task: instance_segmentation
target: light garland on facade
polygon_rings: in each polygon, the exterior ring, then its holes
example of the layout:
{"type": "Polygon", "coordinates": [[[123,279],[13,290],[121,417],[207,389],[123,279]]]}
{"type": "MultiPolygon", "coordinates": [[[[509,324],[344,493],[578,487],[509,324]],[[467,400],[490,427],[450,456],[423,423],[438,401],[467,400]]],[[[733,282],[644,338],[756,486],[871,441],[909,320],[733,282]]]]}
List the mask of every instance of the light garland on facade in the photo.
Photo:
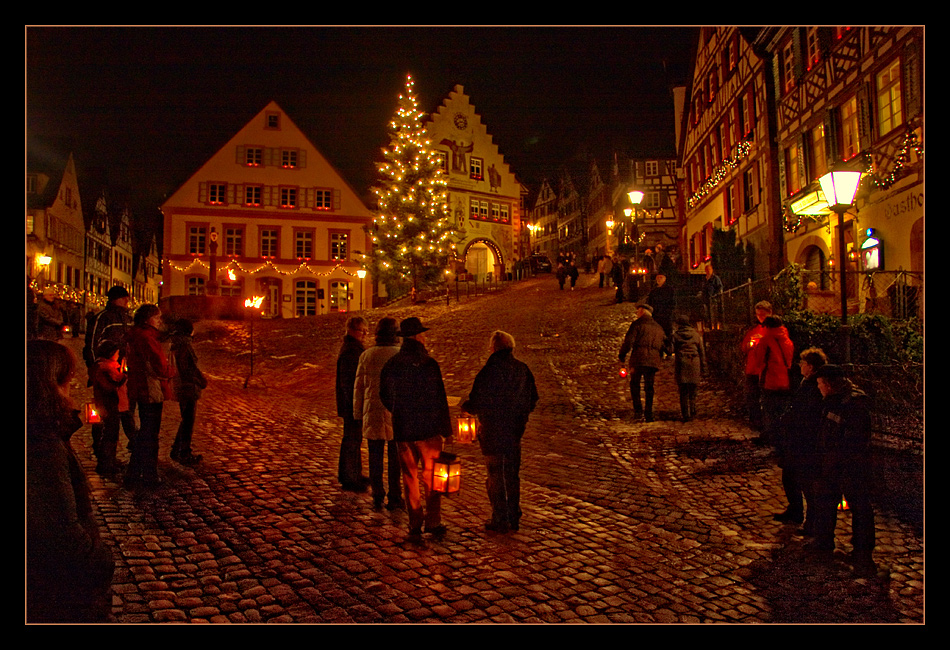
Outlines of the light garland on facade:
{"type": "MultiPolygon", "coordinates": [[[[221,267],[220,272],[226,272],[230,269],[235,269],[246,275],[254,275],[265,272],[272,272],[282,276],[288,276],[303,274],[319,277],[327,277],[339,271],[350,277],[357,277],[357,273],[348,270],[343,264],[339,263],[331,269],[325,272],[321,272],[314,269],[304,260],[296,268],[290,271],[282,271],[272,260],[266,260],[256,268],[252,269],[245,267],[235,260],[229,260],[227,264],[221,267]]],[[[183,273],[190,271],[196,266],[206,270],[210,270],[210,264],[196,257],[191,263],[185,266],[178,266],[169,262],[171,268],[178,272],[183,273]]]]}
{"type": "Polygon", "coordinates": [[[692,208],[711,193],[727,176],[730,172],[737,169],[742,160],[749,156],[752,146],[752,140],[746,140],[739,143],[735,155],[726,159],[720,164],[715,167],[710,178],[705,181],[694,194],[687,199],[688,207],[692,208]]]}

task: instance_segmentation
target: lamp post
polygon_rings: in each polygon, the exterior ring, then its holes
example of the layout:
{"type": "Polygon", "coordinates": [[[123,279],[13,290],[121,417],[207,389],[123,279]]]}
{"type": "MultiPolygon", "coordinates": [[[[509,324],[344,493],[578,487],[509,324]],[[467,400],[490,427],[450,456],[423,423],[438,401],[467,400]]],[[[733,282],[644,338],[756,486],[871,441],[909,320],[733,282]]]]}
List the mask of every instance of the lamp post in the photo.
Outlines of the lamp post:
{"type": "Polygon", "coordinates": [[[852,205],[862,177],[861,171],[840,170],[830,172],[822,176],[819,180],[822,191],[830,209],[838,215],[838,250],[841,321],[844,338],[844,362],[850,362],[850,347],[849,332],[847,326],[847,283],[845,271],[847,258],[844,231],[844,215],[852,205]]]}
{"type": "Polygon", "coordinates": [[[847,299],[845,269],[845,261],[847,257],[846,244],[844,234],[844,215],[852,206],[862,175],[860,171],[833,171],[822,176],[819,180],[823,193],[830,209],[837,214],[839,235],[837,258],[839,262],[841,317],[842,325],[847,323],[847,299]]]}
{"type": "Polygon", "coordinates": [[[360,311],[364,310],[363,309],[363,281],[365,278],[367,273],[366,269],[360,268],[362,269],[358,269],[356,273],[360,281],[360,311]]]}
{"type": "MultiPolygon", "coordinates": [[[[628,192],[628,197],[633,207],[624,210],[625,214],[631,217],[631,223],[633,232],[638,214],[638,210],[644,196],[644,192],[637,190],[632,190],[628,192]]],[[[639,232],[636,228],[634,237],[635,249],[635,254],[638,266],[640,262],[639,255],[639,232]]]]}

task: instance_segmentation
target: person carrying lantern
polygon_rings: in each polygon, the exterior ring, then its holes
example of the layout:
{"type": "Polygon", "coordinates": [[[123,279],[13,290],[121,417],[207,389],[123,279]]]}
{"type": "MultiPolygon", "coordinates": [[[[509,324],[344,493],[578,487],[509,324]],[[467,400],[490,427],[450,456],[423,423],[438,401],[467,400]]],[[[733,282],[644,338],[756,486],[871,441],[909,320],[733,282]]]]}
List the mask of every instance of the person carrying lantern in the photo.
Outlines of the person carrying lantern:
{"type": "Polygon", "coordinates": [[[503,533],[519,530],[522,511],[520,507],[520,482],[521,440],[524,434],[529,415],[534,409],[539,398],[533,374],[527,365],[514,357],[515,340],[509,333],[495,330],[490,339],[490,356],[486,364],[477,375],[468,399],[461,406],[462,410],[478,416],[480,424],[478,440],[487,465],[486,488],[494,516],[485,525],[486,530],[503,533]]]}

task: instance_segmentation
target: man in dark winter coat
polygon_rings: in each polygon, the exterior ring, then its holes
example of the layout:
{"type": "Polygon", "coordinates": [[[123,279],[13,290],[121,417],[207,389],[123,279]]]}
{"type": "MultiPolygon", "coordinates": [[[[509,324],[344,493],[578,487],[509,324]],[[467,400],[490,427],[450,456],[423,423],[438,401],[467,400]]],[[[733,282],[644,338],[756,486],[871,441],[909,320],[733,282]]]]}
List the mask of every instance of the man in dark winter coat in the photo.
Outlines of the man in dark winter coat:
{"type": "Polygon", "coordinates": [[[432,490],[432,473],[434,462],[442,451],[444,440],[452,434],[451,421],[446,393],[439,365],[428,353],[425,346],[427,328],[414,316],[401,321],[399,334],[403,340],[400,351],[386,362],[381,371],[380,384],[380,398],[385,408],[392,413],[394,438],[397,442],[409,518],[410,537],[418,538],[424,530],[437,536],[445,535],[446,528],[441,522],[441,505],[440,494],[432,490]],[[421,461],[425,493],[421,495],[419,485],[419,465],[421,461]]]}
{"type": "Polygon", "coordinates": [[[492,333],[490,342],[492,353],[485,366],[476,377],[468,400],[461,405],[463,410],[478,416],[480,424],[478,437],[481,449],[486,458],[487,472],[486,486],[493,513],[492,519],[485,524],[486,529],[497,532],[506,532],[519,529],[521,516],[520,499],[520,478],[521,442],[529,415],[539,399],[533,374],[526,364],[513,357],[515,342],[511,335],[501,331],[492,333]]]}
{"type": "Polygon", "coordinates": [[[361,450],[362,442],[362,423],[353,412],[353,398],[355,381],[360,357],[365,349],[364,341],[368,333],[368,325],[363,317],[352,317],[347,322],[347,330],[337,359],[336,386],[337,413],[343,420],[343,430],[338,467],[338,478],[344,490],[362,492],[369,486],[369,479],[362,474],[361,450]]]}
{"type": "Polygon", "coordinates": [[[663,330],[652,318],[652,306],[641,302],[637,306],[637,318],[631,325],[624,339],[619,355],[619,359],[622,363],[630,351],[631,384],[630,388],[636,418],[644,417],[647,422],[653,422],[653,408],[655,375],[661,364],[661,351],[664,345],[665,337],[663,330]],[[644,385],[645,408],[641,401],[640,392],[641,378],[644,385]]]}
{"type": "Polygon", "coordinates": [[[675,297],[673,288],[668,284],[666,275],[659,273],[656,277],[656,285],[649,293],[647,301],[653,309],[653,318],[663,329],[666,339],[666,343],[663,353],[668,354],[671,350],[673,315],[675,307],[675,297]]]}
{"type": "Polygon", "coordinates": [[[814,523],[815,534],[812,549],[826,558],[835,550],[835,531],[837,516],[837,506],[843,497],[848,503],[852,520],[852,547],[851,560],[855,570],[864,575],[873,574],[875,567],[872,557],[875,540],[875,521],[871,500],[871,455],[870,451],[871,429],[869,398],[848,380],[840,366],[826,364],[816,372],[818,387],[822,394],[822,421],[818,434],[818,470],[816,492],[817,511],[814,523]]]}

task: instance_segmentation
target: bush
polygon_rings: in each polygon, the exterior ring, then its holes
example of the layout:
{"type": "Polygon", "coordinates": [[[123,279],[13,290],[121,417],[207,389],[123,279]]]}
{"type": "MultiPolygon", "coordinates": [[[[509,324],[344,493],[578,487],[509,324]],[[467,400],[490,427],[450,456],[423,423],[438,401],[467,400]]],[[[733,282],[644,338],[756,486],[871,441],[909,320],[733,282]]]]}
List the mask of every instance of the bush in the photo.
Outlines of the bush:
{"type": "MultiPolygon", "coordinates": [[[[899,364],[909,362],[923,362],[923,336],[918,322],[894,320],[881,315],[859,314],[848,318],[851,327],[850,346],[850,362],[854,364],[899,364]]],[[[837,316],[805,310],[787,312],[783,319],[797,352],[810,347],[818,347],[824,350],[833,362],[842,363],[844,356],[843,342],[840,333],[840,320],[837,316]]]]}

